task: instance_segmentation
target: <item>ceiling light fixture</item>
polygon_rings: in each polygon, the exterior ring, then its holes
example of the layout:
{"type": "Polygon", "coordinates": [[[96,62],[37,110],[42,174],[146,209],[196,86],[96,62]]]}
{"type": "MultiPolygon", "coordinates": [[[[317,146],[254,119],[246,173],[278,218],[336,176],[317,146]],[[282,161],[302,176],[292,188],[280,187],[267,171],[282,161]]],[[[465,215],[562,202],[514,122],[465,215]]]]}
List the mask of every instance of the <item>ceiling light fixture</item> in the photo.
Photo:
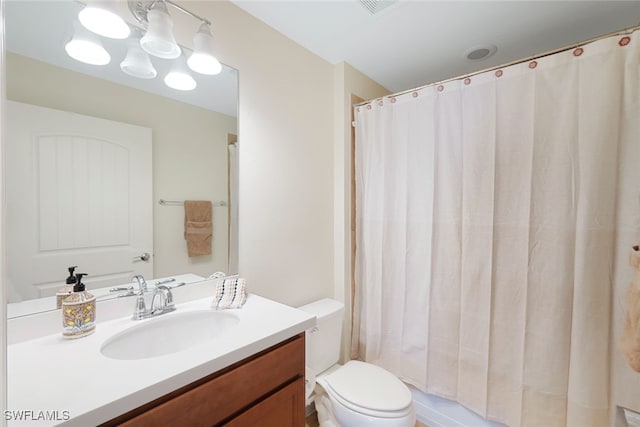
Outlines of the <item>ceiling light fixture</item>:
{"type": "Polygon", "coordinates": [[[191,90],[196,84],[194,79],[188,75],[180,47],[177,43],[173,33],[173,21],[168,11],[168,5],[200,21],[200,25],[193,38],[194,50],[188,60],[188,66],[195,72],[206,75],[215,75],[221,72],[222,66],[215,56],[213,38],[210,28],[212,23],[170,0],[127,0],[128,7],[135,19],[147,29],[142,36],[138,30],[132,37],[129,26],[116,11],[117,0],[88,0],[88,4],[78,13],[78,18],[84,27],[92,32],[90,36],[77,30],[72,41],[65,47],[69,55],[80,61],[97,65],[104,65],[110,62],[110,56],[93,33],[110,38],[129,38],[126,58],[120,63],[121,71],[137,78],[150,79],[157,77],[157,72],[147,54],[164,59],[177,59],[182,70],[179,75],[187,75],[188,79],[183,76],[181,81],[189,81],[182,84],[174,83],[176,75],[172,72],[167,84],[179,90],[191,90]]]}
{"type": "Polygon", "coordinates": [[[78,15],[79,20],[85,28],[95,33],[105,37],[117,39],[124,39],[128,37],[130,33],[130,29],[124,19],[117,14],[115,1],[94,0],[90,0],[85,8],[80,11],[78,15]]]}
{"type": "Polygon", "coordinates": [[[65,46],[65,50],[69,56],[78,61],[92,65],[105,65],[109,63],[111,59],[110,55],[103,46],[99,39],[92,33],[85,30],[82,26],[77,23],[74,23],[74,34],[72,38],[65,46]]]}
{"type": "Polygon", "coordinates": [[[173,65],[172,70],[165,76],[164,81],[167,86],[177,90],[186,91],[194,90],[197,84],[191,75],[187,71],[183,61],[182,57],[177,61],[173,65]]]}
{"type": "Polygon", "coordinates": [[[165,40],[167,45],[175,43],[171,29],[173,24],[166,6],[170,6],[198,20],[201,24],[193,39],[194,45],[194,51],[188,61],[188,65],[192,70],[201,74],[212,75],[218,74],[222,68],[214,53],[213,37],[210,30],[211,25],[210,21],[169,0],[128,0],[129,8],[133,15],[138,21],[148,27],[147,34],[142,38],[141,43],[144,49],[152,55],[164,58],[175,58],[181,54],[173,50],[171,54],[176,56],[162,56],[163,49],[156,49],[145,47],[146,38],[165,40]]]}
{"type": "Polygon", "coordinates": [[[190,69],[201,74],[210,75],[215,75],[220,73],[222,69],[221,65],[214,55],[213,50],[213,37],[211,34],[209,24],[203,22],[193,38],[194,46],[194,51],[189,58],[187,62],[190,69]]]}
{"type": "Polygon", "coordinates": [[[141,47],[149,54],[160,58],[169,59],[174,59],[181,55],[181,50],[176,41],[172,31],[173,25],[172,19],[168,12],[166,5],[164,1],[156,1],[148,11],[146,16],[148,23],[147,31],[140,41],[141,47]]]}
{"type": "Polygon", "coordinates": [[[128,42],[128,50],[125,59],[120,63],[120,67],[123,72],[134,77],[145,79],[152,79],[156,77],[157,73],[147,53],[143,51],[140,45],[140,39],[136,37],[134,38],[130,38],[128,42]]]}

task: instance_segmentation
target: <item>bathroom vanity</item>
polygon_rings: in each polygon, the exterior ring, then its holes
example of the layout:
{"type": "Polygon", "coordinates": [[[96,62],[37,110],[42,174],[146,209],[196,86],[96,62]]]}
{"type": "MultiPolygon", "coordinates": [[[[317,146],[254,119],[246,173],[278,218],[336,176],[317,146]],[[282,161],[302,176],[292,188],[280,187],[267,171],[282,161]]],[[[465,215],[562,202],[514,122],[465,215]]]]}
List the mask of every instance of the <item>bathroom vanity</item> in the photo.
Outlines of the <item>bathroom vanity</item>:
{"type": "Polygon", "coordinates": [[[210,426],[215,425],[241,426],[268,425],[283,427],[298,427],[304,424],[304,333],[288,340],[213,374],[102,424],[101,427],[116,426],[136,427],[166,425],[210,426]]]}
{"type": "MultiPolygon", "coordinates": [[[[36,414],[46,411],[56,418],[44,423],[36,421],[31,424],[10,419],[8,426],[31,425],[97,426],[216,425],[244,426],[253,425],[304,426],[304,330],[315,326],[315,316],[252,294],[241,309],[214,311],[210,308],[213,280],[176,289],[176,311],[154,318],[137,321],[131,320],[131,315],[97,323],[95,334],[73,340],[65,340],[59,332],[22,341],[16,338],[8,348],[8,412],[18,415],[22,411],[31,411],[36,414]],[[113,353],[105,351],[111,345],[120,346],[118,339],[138,336],[130,332],[145,331],[139,341],[122,341],[123,345],[113,353]],[[185,338],[197,337],[196,343],[186,344],[185,338]],[[222,316],[236,320],[216,323],[222,316]],[[163,345],[153,341],[156,334],[163,345]],[[138,351],[149,346],[150,353],[138,351]]],[[[11,335],[20,335],[20,324],[9,324],[11,335]]],[[[122,299],[133,309],[133,299],[122,299]]],[[[28,328],[33,329],[34,320],[30,319],[28,328]]],[[[97,304],[98,320],[101,307],[97,304]]]]}

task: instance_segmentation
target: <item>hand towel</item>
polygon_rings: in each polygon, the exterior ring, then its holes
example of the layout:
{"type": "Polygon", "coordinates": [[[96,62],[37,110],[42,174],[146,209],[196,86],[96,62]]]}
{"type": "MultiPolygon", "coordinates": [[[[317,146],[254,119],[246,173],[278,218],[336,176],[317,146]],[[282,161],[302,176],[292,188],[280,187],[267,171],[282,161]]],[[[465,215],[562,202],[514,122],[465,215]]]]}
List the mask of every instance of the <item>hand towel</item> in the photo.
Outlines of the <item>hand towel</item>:
{"type": "Polygon", "coordinates": [[[227,279],[217,281],[214,298],[212,303],[212,307],[219,310],[220,309],[239,308],[243,306],[247,299],[246,284],[246,280],[243,278],[225,278],[227,279]]]}
{"type": "Polygon", "coordinates": [[[212,228],[212,205],[210,201],[200,201],[188,200],[184,202],[185,215],[184,220],[184,234],[187,244],[188,256],[192,257],[211,254],[212,228]]]}
{"type": "Polygon", "coordinates": [[[630,264],[633,268],[633,278],[626,293],[627,303],[625,322],[619,344],[621,350],[625,359],[633,370],[640,372],[640,247],[634,246],[630,254],[629,259],[630,264]]]}

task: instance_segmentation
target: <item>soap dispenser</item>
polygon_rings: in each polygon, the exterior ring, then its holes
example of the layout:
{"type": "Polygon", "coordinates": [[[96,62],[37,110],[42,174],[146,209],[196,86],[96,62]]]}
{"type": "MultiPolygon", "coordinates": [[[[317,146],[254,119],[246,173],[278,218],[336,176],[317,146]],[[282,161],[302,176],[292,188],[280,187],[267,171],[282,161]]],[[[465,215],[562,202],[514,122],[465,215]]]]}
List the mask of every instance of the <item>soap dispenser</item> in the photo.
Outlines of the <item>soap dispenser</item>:
{"type": "Polygon", "coordinates": [[[76,278],[74,275],[74,271],[78,266],[72,266],[68,267],[69,277],[67,277],[65,286],[59,289],[56,294],[56,308],[61,308],[63,300],[69,296],[73,291],[73,286],[76,282],[76,278]]]}
{"type": "Polygon", "coordinates": [[[85,336],[90,334],[95,331],[96,297],[85,290],[85,286],[82,282],[82,277],[86,275],[85,273],[75,273],[76,282],[73,288],[73,292],[62,302],[63,324],[63,337],[71,339],[85,336]]]}

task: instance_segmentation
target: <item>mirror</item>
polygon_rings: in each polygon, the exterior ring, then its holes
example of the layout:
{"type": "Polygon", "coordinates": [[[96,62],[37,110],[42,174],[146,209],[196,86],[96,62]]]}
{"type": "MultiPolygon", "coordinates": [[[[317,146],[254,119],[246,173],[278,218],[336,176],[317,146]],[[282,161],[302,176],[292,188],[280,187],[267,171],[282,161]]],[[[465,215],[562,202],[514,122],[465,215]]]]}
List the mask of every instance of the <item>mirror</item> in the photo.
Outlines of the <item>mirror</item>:
{"type": "MultiPolygon", "coordinates": [[[[72,0],[5,2],[7,129],[5,136],[7,201],[7,272],[9,315],[11,306],[52,297],[64,283],[69,265],[79,265],[77,272],[88,273],[85,281],[89,290],[108,287],[129,282],[132,276],[144,271],[145,278],[163,278],[186,273],[205,278],[216,271],[237,274],[237,114],[238,71],[224,65],[221,74],[211,76],[190,73],[198,85],[194,91],[179,91],[166,86],[162,80],[177,61],[151,57],[158,74],[154,79],[140,79],[123,73],[119,67],[127,53],[127,41],[98,37],[112,58],[107,66],[86,65],[71,58],[65,53],[65,44],[72,38],[77,15],[84,5],[72,0]],[[61,151],[65,143],[53,137],[51,144],[42,142],[43,131],[34,131],[31,108],[54,114],[52,121],[57,125],[64,120],[85,119],[93,141],[111,141],[112,136],[95,136],[100,123],[132,129],[132,142],[137,148],[145,138],[149,139],[148,149],[140,158],[126,157],[128,169],[106,175],[102,166],[118,157],[121,147],[111,151],[98,147],[97,154],[78,156],[75,148],[61,151]],[[212,235],[211,254],[189,257],[185,238],[183,200],[207,200],[212,202],[212,235]],[[108,258],[126,259],[130,266],[110,274],[95,271],[89,255],[98,256],[100,266],[106,264],[108,258]],[[16,131],[18,121],[26,128],[16,131]],[[126,249],[118,256],[114,248],[126,249]],[[35,273],[35,278],[24,278],[35,273]]],[[[140,35],[131,18],[127,17],[134,34],[140,35]]],[[[190,52],[183,48],[183,62],[190,52]]],[[[74,136],[69,146],[77,147],[74,136]]],[[[118,6],[126,8],[126,1],[118,6]]]]}

